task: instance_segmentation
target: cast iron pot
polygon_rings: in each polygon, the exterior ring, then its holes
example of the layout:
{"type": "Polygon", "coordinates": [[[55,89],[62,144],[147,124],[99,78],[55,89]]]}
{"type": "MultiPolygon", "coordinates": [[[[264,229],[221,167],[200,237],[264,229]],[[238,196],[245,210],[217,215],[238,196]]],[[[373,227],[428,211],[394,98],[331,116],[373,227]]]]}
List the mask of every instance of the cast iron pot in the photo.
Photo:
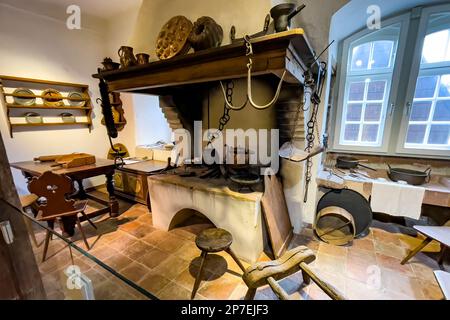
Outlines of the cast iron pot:
{"type": "Polygon", "coordinates": [[[376,170],[370,167],[360,164],[358,159],[352,157],[344,156],[338,156],[336,160],[336,167],[342,169],[353,169],[359,167],[357,166],[363,167],[367,169],[369,169],[373,171],[377,171],[376,170]]]}
{"type": "Polygon", "coordinates": [[[274,20],[274,25],[276,32],[286,31],[290,25],[290,20],[302,10],[305,8],[305,5],[301,5],[296,8],[296,5],[292,3],[285,3],[274,6],[270,11],[270,15],[274,20]]]}
{"type": "Polygon", "coordinates": [[[420,171],[408,169],[398,168],[391,168],[389,164],[387,164],[389,168],[388,175],[391,180],[396,181],[405,181],[411,185],[421,185],[430,181],[431,175],[431,166],[424,171],[420,171]]]}

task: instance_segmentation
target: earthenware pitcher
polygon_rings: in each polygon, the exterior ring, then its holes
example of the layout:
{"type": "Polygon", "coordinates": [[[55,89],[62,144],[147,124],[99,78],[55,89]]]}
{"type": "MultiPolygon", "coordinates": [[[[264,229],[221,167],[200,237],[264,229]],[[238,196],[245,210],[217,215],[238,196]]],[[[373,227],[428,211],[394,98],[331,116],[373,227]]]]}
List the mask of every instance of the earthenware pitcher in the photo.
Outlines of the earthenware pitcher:
{"type": "Polygon", "coordinates": [[[137,62],[133,52],[133,48],[131,47],[125,46],[121,46],[119,50],[118,49],[118,54],[120,58],[120,62],[123,69],[124,68],[129,67],[137,64],[137,62]]]}

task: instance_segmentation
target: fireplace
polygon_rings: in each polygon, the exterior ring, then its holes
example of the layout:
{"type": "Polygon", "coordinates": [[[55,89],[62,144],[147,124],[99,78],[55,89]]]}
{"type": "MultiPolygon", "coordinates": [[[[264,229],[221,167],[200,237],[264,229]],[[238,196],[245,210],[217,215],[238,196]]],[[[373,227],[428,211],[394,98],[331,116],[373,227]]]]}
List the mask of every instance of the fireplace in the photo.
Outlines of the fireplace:
{"type": "MultiPolygon", "coordinates": [[[[203,129],[213,128],[217,126],[218,121],[226,118],[223,108],[225,101],[220,81],[229,89],[233,88],[233,104],[241,105],[246,98],[253,107],[249,106],[239,114],[234,112],[226,128],[253,129],[251,130],[280,128],[280,142],[291,140],[299,144],[299,149],[304,145],[304,124],[302,116],[297,117],[306,73],[316,74],[321,67],[302,29],[299,28],[251,39],[251,70],[249,70],[249,56],[247,56],[247,43],[241,39],[228,45],[134,67],[97,73],[94,77],[99,79],[102,88],[106,87],[108,92],[125,92],[156,95],[160,97],[160,106],[168,122],[172,129],[185,128],[195,139],[195,121],[203,120],[203,129]],[[276,100],[278,102],[270,108],[265,108],[263,103],[276,100]],[[281,92],[273,93],[284,84],[281,92]],[[231,80],[236,82],[235,86],[231,85],[231,80]]],[[[197,177],[182,177],[175,174],[163,174],[148,177],[148,185],[154,225],[167,231],[180,211],[187,209],[196,210],[209,219],[215,226],[228,230],[235,238],[231,247],[240,258],[249,262],[255,262],[263,251],[264,245],[261,192],[241,193],[228,189],[229,182],[222,178],[204,179],[197,177]]],[[[104,101],[109,100],[104,91],[102,96],[104,101]]]]}
{"type": "Polygon", "coordinates": [[[233,243],[231,247],[239,258],[250,263],[255,262],[263,252],[264,244],[263,229],[262,225],[261,192],[241,193],[233,191],[228,188],[228,182],[223,179],[201,179],[197,177],[182,177],[175,175],[158,175],[148,177],[150,199],[152,207],[153,223],[155,227],[168,230],[177,225],[182,217],[183,211],[194,210],[200,213],[211,221],[217,227],[228,230],[233,235],[233,243]]]}

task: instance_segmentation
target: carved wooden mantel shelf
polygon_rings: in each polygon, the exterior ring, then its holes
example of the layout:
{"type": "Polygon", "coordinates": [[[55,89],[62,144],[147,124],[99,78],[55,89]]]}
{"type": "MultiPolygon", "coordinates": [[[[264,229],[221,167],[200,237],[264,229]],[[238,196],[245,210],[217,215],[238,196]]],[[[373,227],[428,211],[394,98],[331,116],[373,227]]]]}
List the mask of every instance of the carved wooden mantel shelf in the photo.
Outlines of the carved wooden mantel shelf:
{"type": "MultiPolygon", "coordinates": [[[[109,92],[118,91],[164,95],[169,88],[191,84],[195,84],[230,79],[246,77],[248,60],[245,43],[241,40],[225,46],[201,51],[195,53],[178,56],[170,59],[152,62],[146,65],[140,65],[123,69],[102,72],[93,75],[94,78],[103,79],[107,83],[109,92]]],[[[286,70],[285,82],[302,84],[304,80],[304,73],[315,60],[315,55],[302,29],[298,28],[282,32],[251,39],[253,54],[252,58],[253,62],[252,72],[253,76],[272,74],[280,78],[286,70]]]]}

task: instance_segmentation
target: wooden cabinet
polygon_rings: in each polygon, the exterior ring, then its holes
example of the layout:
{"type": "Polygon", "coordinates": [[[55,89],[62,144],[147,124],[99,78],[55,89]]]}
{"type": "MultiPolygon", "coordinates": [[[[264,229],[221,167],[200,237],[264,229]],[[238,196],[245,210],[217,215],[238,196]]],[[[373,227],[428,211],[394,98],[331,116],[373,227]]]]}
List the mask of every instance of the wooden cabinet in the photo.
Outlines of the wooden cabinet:
{"type": "Polygon", "coordinates": [[[138,202],[149,206],[148,186],[147,177],[152,174],[156,173],[168,166],[166,161],[149,160],[128,165],[124,165],[121,169],[116,169],[114,176],[115,194],[116,194],[130,200],[138,202]]]}
{"type": "Polygon", "coordinates": [[[125,171],[119,169],[114,173],[114,178],[115,188],[116,194],[120,195],[126,198],[143,204],[147,204],[147,199],[148,189],[147,185],[146,176],[125,171]]]}

